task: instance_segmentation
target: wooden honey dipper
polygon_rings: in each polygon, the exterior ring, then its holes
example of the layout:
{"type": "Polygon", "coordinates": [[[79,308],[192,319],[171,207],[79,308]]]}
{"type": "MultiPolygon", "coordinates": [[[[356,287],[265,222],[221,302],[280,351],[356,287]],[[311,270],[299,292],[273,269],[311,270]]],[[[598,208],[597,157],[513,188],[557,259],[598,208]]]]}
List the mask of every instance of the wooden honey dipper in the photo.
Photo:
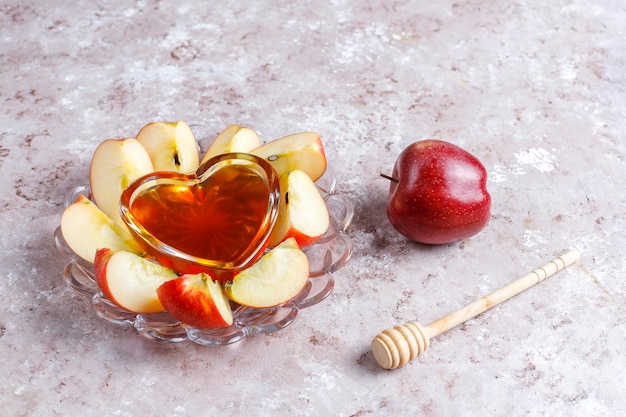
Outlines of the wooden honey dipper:
{"type": "Polygon", "coordinates": [[[385,369],[393,369],[401,367],[414,359],[429,347],[430,339],[437,336],[499,304],[535,285],[574,263],[578,260],[580,255],[577,251],[572,250],[501,288],[465,306],[460,309],[441,318],[424,327],[419,322],[411,322],[385,330],[377,335],[371,342],[371,347],[374,357],[379,365],[385,369]]]}

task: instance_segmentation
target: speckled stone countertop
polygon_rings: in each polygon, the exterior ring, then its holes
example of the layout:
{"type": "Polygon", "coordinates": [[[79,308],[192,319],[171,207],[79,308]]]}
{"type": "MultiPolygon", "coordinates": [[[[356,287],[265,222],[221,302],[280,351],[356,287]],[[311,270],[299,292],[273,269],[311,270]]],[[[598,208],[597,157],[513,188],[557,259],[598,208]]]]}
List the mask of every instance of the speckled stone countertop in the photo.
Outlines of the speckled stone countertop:
{"type": "Polygon", "coordinates": [[[161,2],[120,0],[27,2],[8,0],[0,4],[0,164],[1,170],[0,253],[0,414],[8,416],[401,416],[614,416],[626,414],[626,293],[624,257],[626,220],[626,6],[620,0],[424,1],[375,1],[161,2]],[[53,246],[53,233],[60,221],[65,193],[85,181],[92,152],[102,139],[132,136],[146,123],[159,120],[201,121],[217,132],[233,122],[253,126],[267,140],[303,130],[320,132],[341,193],[351,198],[357,212],[348,233],[356,248],[350,263],[336,273],[335,291],[322,303],[301,311],[296,321],[281,332],[251,337],[226,347],[203,347],[188,342],[164,346],[141,338],[133,329],[106,324],[95,315],[88,300],[72,292],[61,279],[65,260],[53,246]],[[427,137],[454,142],[476,155],[487,167],[493,204],[491,224],[480,234],[452,245],[428,247],[408,242],[390,227],[385,212],[388,184],[378,173],[390,171],[397,155],[406,145],[427,137]],[[569,248],[581,251],[581,261],[536,287],[442,335],[417,360],[399,370],[387,371],[378,368],[368,347],[373,336],[385,328],[409,321],[428,323],[542,265],[569,248]]]}

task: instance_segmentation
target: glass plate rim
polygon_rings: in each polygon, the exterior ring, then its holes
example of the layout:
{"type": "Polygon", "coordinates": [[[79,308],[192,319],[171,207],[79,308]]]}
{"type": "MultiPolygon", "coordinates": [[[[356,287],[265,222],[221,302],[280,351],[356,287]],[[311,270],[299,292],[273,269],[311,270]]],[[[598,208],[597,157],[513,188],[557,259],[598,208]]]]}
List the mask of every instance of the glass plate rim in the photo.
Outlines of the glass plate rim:
{"type": "MultiPolygon", "coordinates": [[[[110,302],[97,287],[93,274],[93,266],[74,253],[64,241],[59,224],[54,233],[54,243],[58,251],[68,259],[63,271],[63,279],[68,287],[83,297],[90,298],[95,314],[102,320],[117,325],[134,327],[138,334],[157,343],[177,343],[187,341],[206,346],[224,345],[238,342],[251,335],[273,333],[290,325],[296,318],[300,310],[316,305],[328,297],[334,289],[334,272],[340,269],[350,260],[354,248],[351,240],[346,233],[354,214],[354,207],[348,198],[336,192],[336,181],[330,169],[319,181],[318,188],[326,201],[331,217],[331,225],[328,232],[312,245],[303,248],[308,257],[319,256],[312,253],[318,249],[325,252],[321,254],[323,265],[321,269],[309,277],[306,287],[297,296],[285,303],[272,308],[260,309],[234,305],[235,322],[229,327],[217,329],[198,329],[179,322],[167,313],[143,314],[126,311],[110,302]],[[332,253],[333,247],[339,245],[338,253],[332,253]],[[331,210],[330,204],[337,206],[331,210]]],[[[64,208],[73,203],[80,193],[89,197],[89,185],[79,184],[68,191],[64,197],[64,208]]]]}

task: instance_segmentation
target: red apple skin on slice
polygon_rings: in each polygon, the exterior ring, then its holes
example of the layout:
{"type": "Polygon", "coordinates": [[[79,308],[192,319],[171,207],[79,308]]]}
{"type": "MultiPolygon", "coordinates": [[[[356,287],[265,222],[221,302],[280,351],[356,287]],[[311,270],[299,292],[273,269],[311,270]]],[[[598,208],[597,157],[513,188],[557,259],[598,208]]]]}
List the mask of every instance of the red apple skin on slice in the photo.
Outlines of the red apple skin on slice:
{"type": "Polygon", "coordinates": [[[289,238],[265,254],[253,265],[235,275],[232,281],[224,284],[226,295],[232,300],[239,304],[251,307],[261,308],[277,306],[290,300],[300,293],[307,283],[309,272],[309,264],[307,256],[302,251],[294,238],[289,238]]]}
{"type": "Polygon", "coordinates": [[[220,284],[205,273],[187,274],[162,284],[157,290],[158,297],[167,312],[182,323],[196,328],[205,329],[223,328],[229,326],[233,323],[233,316],[229,301],[225,295],[220,284]]]}
{"type": "Polygon", "coordinates": [[[273,166],[279,177],[285,173],[297,169],[302,170],[308,174],[313,181],[317,181],[325,172],[327,164],[324,148],[319,134],[315,132],[301,132],[270,141],[259,147],[251,151],[250,153],[265,159],[273,166]]]}
{"type": "Polygon", "coordinates": [[[281,197],[278,218],[270,239],[270,246],[275,246],[289,237],[293,237],[301,248],[313,243],[326,232],[329,226],[329,213],[324,200],[315,184],[306,173],[300,170],[296,170],[283,174],[280,180],[281,197]]]}
{"type": "Polygon", "coordinates": [[[165,311],[157,295],[157,288],[163,283],[176,278],[178,274],[174,271],[137,255],[123,251],[114,251],[110,249],[99,249],[96,253],[94,264],[95,279],[102,293],[113,303],[126,310],[138,313],[155,313],[165,311]]]}

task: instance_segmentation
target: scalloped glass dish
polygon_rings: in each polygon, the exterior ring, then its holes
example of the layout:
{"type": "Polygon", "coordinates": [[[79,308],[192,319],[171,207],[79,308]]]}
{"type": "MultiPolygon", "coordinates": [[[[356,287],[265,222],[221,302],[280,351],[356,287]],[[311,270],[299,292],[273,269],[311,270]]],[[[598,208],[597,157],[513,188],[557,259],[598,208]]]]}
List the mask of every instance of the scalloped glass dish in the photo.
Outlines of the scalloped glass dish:
{"type": "MultiPolygon", "coordinates": [[[[117,325],[134,327],[140,335],[155,342],[166,343],[182,342],[187,340],[202,345],[223,345],[237,342],[249,335],[275,332],[291,324],[300,310],[317,304],[326,298],[334,289],[334,278],[333,273],[345,265],[351,257],[353,246],[351,241],[345,232],[353,217],[353,205],[347,198],[335,192],[336,182],[331,170],[327,169],[326,173],[316,183],[325,200],[330,216],[330,226],[326,233],[315,243],[303,249],[310,261],[310,272],[307,285],[296,297],[284,304],[270,308],[251,308],[232,303],[234,321],[231,326],[217,329],[198,329],[179,322],[166,312],[151,314],[139,314],[120,308],[107,299],[98,288],[94,278],[93,265],[83,260],[72,251],[64,240],[59,226],[54,232],[55,247],[70,260],[63,270],[63,278],[67,285],[77,293],[91,300],[96,315],[105,321],[117,325]]],[[[69,206],[81,194],[89,197],[90,191],[88,185],[78,185],[65,196],[64,205],[69,206]]]]}

